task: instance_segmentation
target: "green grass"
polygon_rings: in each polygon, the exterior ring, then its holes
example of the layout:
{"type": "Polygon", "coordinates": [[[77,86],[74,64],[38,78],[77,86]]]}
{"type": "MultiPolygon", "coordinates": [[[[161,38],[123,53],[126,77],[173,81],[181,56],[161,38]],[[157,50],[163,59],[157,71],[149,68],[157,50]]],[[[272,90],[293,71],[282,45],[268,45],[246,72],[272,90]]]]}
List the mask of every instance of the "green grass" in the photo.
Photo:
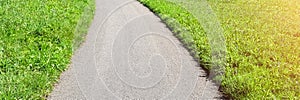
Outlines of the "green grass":
{"type": "MultiPolygon", "coordinates": [[[[235,99],[289,99],[300,99],[300,27],[300,1],[298,0],[235,0],[207,0],[218,17],[224,31],[224,35],[226,39],[227,54],[226,55],[226,75],[223,77],[222,86],[224,93],[235,99]]],[[[201,26],[201,23],[198,23],[195,16],[179,5],[185,5],[184,2],[175,4],[164,0],[138,0],[141,2],[162,18],[173,30],[182,41],[192,50],[202,65],[206,68],[210,68],[211,60],[210,49],[205,32],[201,26]],[[177,21],[175,22],[170,19],[174,19],[177,21]]]]}
{"type": "Polygon", "coordinates": [[[54,83],[58,80],[59,76],[68,66],[73,51],[73,47],[82,41],[82,34],[86,33],[86,28],[91,21],[94,9],[94,0],[0,0],[0,99],[44,99],[50,93],[53,88],[54,83]],[[83,12],[87,12],[85,16],[82,16],[83,12]],[[81,23],[77,25],[78,21],[81,23]],[[88,18],[81,18],[86,17],[88,18]]]}

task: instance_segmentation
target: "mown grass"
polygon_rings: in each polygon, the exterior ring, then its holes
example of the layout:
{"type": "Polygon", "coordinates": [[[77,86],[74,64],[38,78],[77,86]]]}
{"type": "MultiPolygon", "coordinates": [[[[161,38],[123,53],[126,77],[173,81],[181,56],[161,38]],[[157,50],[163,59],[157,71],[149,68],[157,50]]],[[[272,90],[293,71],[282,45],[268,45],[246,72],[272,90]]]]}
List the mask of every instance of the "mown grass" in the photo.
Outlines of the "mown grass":
{"type": "Polygon", "coordinates": [[[45,99],[46,95],[50,93],[54,84],[58,79],[61,72],[67,68],[73,51],[74,38],[81,38],[75,36],[83,36],[74,34],[82,34],[86,32],[86,29],[81,28],[80,26],[88,26],[92,18],[94,7],[94,0],[0,0],[0,99],[45,99]],[[82,12],[87,11],[90,13],[84,13],[90,15],[87,19],[82,21],[79,27],[79,30],[74,28],[78,27],[77,23],[82,19],[82,12]],[[75,33],[80,32],[82,33],[75,33]]]}
{"type": "MultiPolygon", "coordinates": [[[[223,79],[222,84],[223,92],[231,96],[231,98],[240,99],[300,99],[300,27],[300,0],[291,0],[287,1],[283,0],[208,0],[209,3],[221,22],[226,40],[227,53],[226,56],[226,73],[223,79]]],[[[208,68],[211,62],[209,48],[210,48],[207,40],[205,31],[201,27],[201,23],[198,23],[195,17],[181,6],[184,2],[176,4],[163,0],[138,0],[148,7],[156,13],[172,28],[174,32],[179,33],[179,37],[195,52],[195,56],[199,58],[201,64],[208,68]],[[173,25],[177,23],[169,19],[174,19],[181,25],[173,25]],[[188,31],[188,32],[180,30],[184,29],[188,31]],[[184,36],[192,36],[192,38],[186,37],[184,36]]]]}

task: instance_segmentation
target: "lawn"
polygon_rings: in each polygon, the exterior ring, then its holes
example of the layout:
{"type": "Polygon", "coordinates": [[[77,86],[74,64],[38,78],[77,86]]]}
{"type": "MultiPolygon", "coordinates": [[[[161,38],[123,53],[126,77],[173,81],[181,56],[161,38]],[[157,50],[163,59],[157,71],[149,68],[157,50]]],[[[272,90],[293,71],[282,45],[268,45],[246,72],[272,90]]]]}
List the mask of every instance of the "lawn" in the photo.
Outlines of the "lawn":
{"type": "Polygon", "coordinates": [[[55,82],[57,81],[61,73],[67,68],[74,49],[83,39],[82,38],[83,34],[86,33],[87,27],[93,18],[94,4],[94,0],[0,0],[0,75],[0,99],[44,99],[51,91],[55,82]]]}
{"type": "MultiPolygon", "coordinates": [[[[222,88],[223,92],[232,98],[237,99],[300,99],[300,27],[300,0],[207,0],[217,17],[223,29],[226,42],[226,72],[222,80],[222,88]]],[[[210,49],[206,33],[197,20],[197,16],[192,15],[186,7],[188,6],[196,6],[201,0],[197,1],[195,0],[192,5],[185,2],[169,2],[172,0],[138,0],[145,5],[155,13],[159,15],[173,31],[191,50],[199,60],[200,64],[209,70],[212,63],[210,49]]]]}

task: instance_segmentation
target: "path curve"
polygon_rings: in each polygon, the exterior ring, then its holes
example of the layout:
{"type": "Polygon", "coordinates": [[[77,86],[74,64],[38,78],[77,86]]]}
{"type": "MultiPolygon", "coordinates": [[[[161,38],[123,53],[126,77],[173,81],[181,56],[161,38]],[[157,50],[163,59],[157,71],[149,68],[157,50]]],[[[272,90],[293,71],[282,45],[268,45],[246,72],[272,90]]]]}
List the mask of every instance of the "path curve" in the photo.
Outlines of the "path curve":
{"type": "Polygon", "coordinates": [[[217,87],[205,77],[206,73],[197,63],[189,53],[182,45],[177,38],[174,37],[172,33],[161,20],[145,7],[137,1],[133,0],[96,0],[96,9],[94,19],[86,37],[85,41],[81,46],[74,54],[72,58],[72,62],[69,69],[62,74],[59,82],[47,99],[59,100],[70,99],[88,99],[86,100],[113,99],[173,99],[217,99],[221,97],[217,87]]]}

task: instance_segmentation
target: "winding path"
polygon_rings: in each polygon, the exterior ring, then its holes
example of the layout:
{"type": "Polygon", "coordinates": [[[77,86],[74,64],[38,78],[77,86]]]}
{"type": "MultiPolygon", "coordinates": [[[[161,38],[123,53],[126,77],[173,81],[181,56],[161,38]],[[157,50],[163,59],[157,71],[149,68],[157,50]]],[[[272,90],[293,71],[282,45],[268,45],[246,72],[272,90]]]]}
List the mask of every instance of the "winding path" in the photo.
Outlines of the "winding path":
{"type": "Polygon", "coordinates": [[[59,82],[47,99],[59,100],[82,99],[94,100],[129,99],[175,99],[179,100],[188,99],[220,99],[221,96],[216,85],[205,78],[206,73],[198,64],[172,33],[161,20],[145,7],[137,1],[133,0],[96,0],[96,7],[95,16],[85,41],[72,57],[72,62],[69,69],[62,74],[59,82]]]}

